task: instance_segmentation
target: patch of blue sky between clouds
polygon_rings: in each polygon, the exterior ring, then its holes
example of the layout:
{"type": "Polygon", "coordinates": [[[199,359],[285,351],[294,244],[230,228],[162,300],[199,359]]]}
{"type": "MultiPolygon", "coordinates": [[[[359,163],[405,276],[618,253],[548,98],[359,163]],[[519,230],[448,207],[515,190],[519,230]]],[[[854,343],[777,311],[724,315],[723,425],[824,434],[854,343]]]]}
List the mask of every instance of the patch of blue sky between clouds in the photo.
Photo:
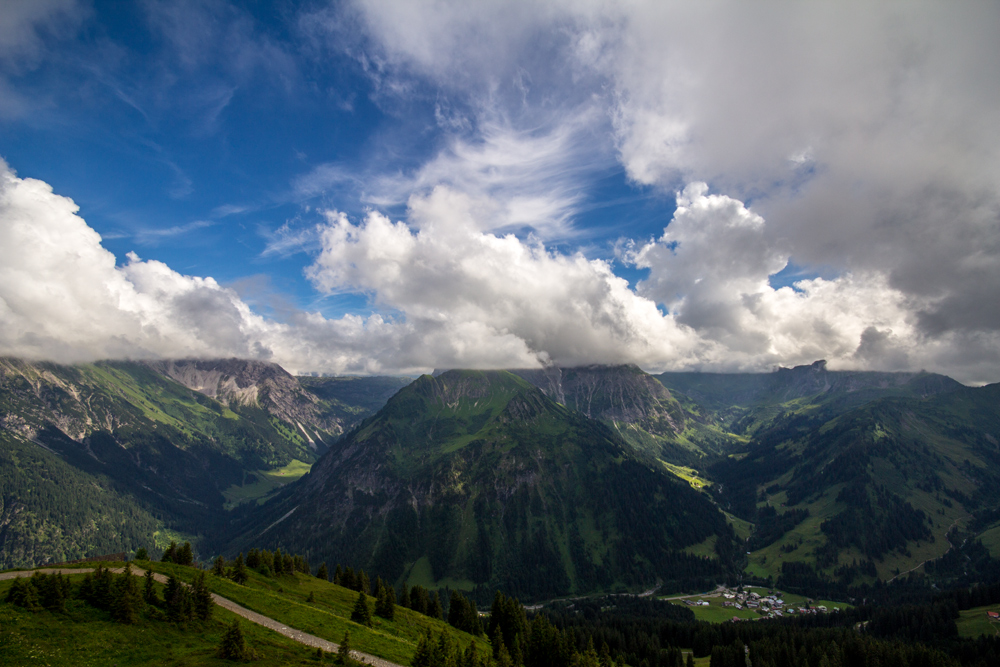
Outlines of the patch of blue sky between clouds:
{"type": "Polygon", "coordinates": [[[801,293],[801,289],[796,286],[797,282],[819,278],[827,280],[833,280],[841,274],[831,267],[800,266],[790,259],[782,270],[769,276],[768,281],[770,287],[775,290],[785,287],[790,287],[795,291],[801,293]]]}

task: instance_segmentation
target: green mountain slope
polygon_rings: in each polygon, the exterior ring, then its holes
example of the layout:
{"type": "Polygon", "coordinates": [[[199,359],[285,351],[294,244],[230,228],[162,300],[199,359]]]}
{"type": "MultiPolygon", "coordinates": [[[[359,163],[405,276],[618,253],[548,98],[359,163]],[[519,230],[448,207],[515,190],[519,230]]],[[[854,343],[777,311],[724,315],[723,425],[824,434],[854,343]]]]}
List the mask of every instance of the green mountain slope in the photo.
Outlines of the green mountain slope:
{"type": "MultiPolygon", "coordinates": [[[[949,530],[970,520],[974,512],[988,511],[1000,505],[994,491],[1000,481],[1000,399],[1000,389],[996,385],[982,388],[959,388],[936,395],[884,397],[828,417],[824,409],[785,412],[758,430],[745,457],[730,459],[713,467],[719,502],[734,514],[757,523],[757,531],[750,541],[750,572],[761,576],[803,571],[790,564],[803,563],[845,583],[890,579],[945,554],[952,547],[947,538],[949,530]]],[[[932,387],[942,385],[933,378],[919,377],[893,389],[899,394],[915,381],[932,380],[932,387]]]]}
{"type": "Polygon", "coordinates": [[[663,383],[634,365],[605,366],[595,365],[573,368],[520,369],[513,372],[538,387],[550,398],[589,417],[603,422],[619,434],[641,454],[651,456],[672,465],[702,467],[706,457],[727,451],[745,440],[722,429],[710,419],[705,419],[698,405],[688,400],[683,406],[663,383]]]}
{"type": "Polygon", "coordinates": [[[665,472],[655,460],[639,458],[621,437],[604,425],[552,401],[526,381],[508,372],[450,371],[437,377],[424,376],[402,390],[376,415],[336,443],[305,478],[243,527],[243,535],[229,544],[230,552],[252,544],[274,545],[304,553],[312,560],[349,563],[393,578],[431,586],[500,587],[521,596],[535,598],[669,581],[678,586],[720,575],[732,556],[732,532],[708,497],[665,472]],[[683,550],[715,537],[716,559],[690,556],[683,550]]]}
{"type": "Polygon", "coordinates": [[[211,532],[225,516],[224,508],[240,501],[261,498],[302,475],[340,434],[370,412],[366,408],[343,401],[329,401],[304,388],[298,380],[274,364],[241,360],[189,360],[154,362],[104,362],[72,366],[0,358],[0,484],[4,487],[3,511],[11,516],[46,516],[45,531],[22,521],[7,521],[0,532],[0,565],[26,565],[61,559],[64,554],[85,555],[112,543],[125,550],[154,544],[153,532],[167,528],[194,536],[211,532]],[[107,490],[119,511],[131,504],[132,519],[123,519],[117,535],[84,539],[72,521],[105,526],[106,519],[83,491],[92,487],[107,490]],[[54,457],[64,465],[52,467],[51,480],[63,489],[45,499],[34,492],[31,448],[34,456],[54,457]]]}
{"type": "Polygon", "coordinates": [[[9,433],[0,431],[0,568],[21,567],[40,562],[73,560],[91,555],[127,551],[139,546],[153,547],[153,535],[163,527],[163,522],[129,496],[119,491],[114,483],[105,476],[87,474],[67,463],[58,455],[9,433]]]}

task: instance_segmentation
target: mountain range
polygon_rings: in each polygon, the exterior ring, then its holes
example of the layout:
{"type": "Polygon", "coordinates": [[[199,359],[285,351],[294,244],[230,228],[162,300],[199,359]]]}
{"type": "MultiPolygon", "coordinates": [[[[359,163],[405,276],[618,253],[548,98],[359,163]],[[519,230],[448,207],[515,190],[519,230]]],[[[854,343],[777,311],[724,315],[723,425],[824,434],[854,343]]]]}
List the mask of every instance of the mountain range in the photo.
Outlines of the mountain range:
{"type": "Polygon", "coordinates": [[[1000,501],[995,494],[1000,466],[1000,385],[972,388],[932,373],[829,371],[824,362],[758,374],[646,373],[634,365],[449,372],[419,377],[295,378],[274,364],[236,359],[111,362],[73,366],[0,359],[0,567],[46,562],[95,553],[159,546],[173,537],[192,538],[203,554],[234,554],[251,546],[288,549],[319,561],[362,567],[391,580],[476,591],[484,598],[496,587],[529,599],[602,591],[693,588],[724,580],[778,581],[789,587],[869,585],[909,573],[935,577],[976,575],[941,566],[945,553],[974,545],[985,559],[1000,557],[1000,501]]]}

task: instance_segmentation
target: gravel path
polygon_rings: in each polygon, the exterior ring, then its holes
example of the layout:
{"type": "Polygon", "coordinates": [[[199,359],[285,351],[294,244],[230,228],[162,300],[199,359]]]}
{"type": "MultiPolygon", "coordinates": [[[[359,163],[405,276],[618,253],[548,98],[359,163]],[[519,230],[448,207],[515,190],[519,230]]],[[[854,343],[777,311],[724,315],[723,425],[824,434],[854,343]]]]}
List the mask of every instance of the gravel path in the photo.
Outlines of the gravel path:
{"type": "MultiPolygon", "coordinates": [[[[290,627],[270,618],[252,611],[228,599],[213,593],[212,597],[215,604],[236,614],[251,622],[279,633],[302,644],[315,648],[321,648],[324,652],[336,653],[340,645],[290,627]]],[[[21,577],[29,577],[35,572],[50,574],[81,574],[94,571],[93,568],[45,568],[36,570],[0,573],[0,581],[21,577]]],[[[352,650],[351,657],[360,662],[375,667],[404,667],[375,656],[352,650]]],[[[165,584],[169,578],[164,574],[153,573],[154,580],[165,584]]],[[[136,576],[145,576],[145,571],[140,568],[132,568],[136,576]]],[[[111,568],[112,572],[121,573],[124,568],[111,568]]]]}

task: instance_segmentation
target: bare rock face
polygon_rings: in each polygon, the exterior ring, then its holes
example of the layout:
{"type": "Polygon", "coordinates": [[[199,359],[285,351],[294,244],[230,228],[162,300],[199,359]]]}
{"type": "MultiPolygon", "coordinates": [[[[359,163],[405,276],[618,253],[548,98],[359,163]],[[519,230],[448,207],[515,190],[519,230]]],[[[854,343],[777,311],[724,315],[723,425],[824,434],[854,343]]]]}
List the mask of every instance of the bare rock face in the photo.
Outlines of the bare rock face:
{"type": "Polygon", "coordinates": [[[654,435],[670,437],[684,430],[683,410],[664,385],[634,365],[592,365],[572,368],[552,367],[538,370],[528,369],[512,371],[536,386],[550,398],[593,419],[622,424],[633,424],[654,435]]]}
{"type": "Polygon", "coordinates": [[[336,418],[324,415],[319,399],[303,388],[297,379],[278,365],[270,362],[232,358],[203,360],[195,359],[156,361],[146,362],[149,367],[191,389],[211,397],[228,406],[249,406],[261,408],[283,420],[298,425],[301,430],[303,424],[315,424],[335,434],[342,433],[343,427],[336,418]]]}

